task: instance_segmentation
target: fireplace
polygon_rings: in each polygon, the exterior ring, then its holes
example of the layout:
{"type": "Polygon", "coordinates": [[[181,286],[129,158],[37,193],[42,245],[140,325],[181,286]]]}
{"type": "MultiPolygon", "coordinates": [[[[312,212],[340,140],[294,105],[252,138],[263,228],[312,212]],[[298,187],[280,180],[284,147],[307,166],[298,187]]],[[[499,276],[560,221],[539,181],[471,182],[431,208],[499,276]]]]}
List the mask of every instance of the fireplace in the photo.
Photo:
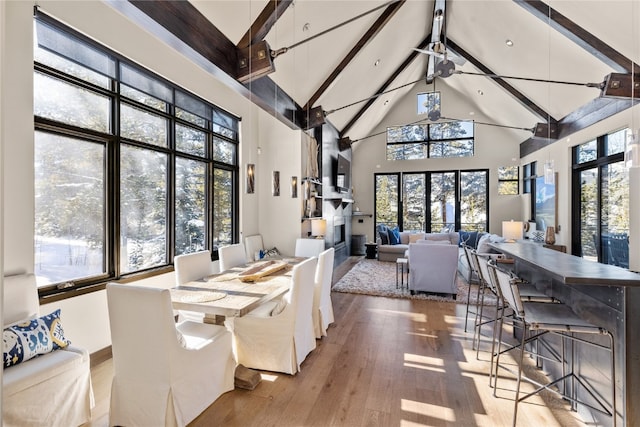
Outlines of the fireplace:
{"type": "Polygon", "coordinates": [[[345,243],[346,230],[345,227],[345,221],[344,217],[340,216],[341,217],[334,217],[334,247],[345,243]]]}

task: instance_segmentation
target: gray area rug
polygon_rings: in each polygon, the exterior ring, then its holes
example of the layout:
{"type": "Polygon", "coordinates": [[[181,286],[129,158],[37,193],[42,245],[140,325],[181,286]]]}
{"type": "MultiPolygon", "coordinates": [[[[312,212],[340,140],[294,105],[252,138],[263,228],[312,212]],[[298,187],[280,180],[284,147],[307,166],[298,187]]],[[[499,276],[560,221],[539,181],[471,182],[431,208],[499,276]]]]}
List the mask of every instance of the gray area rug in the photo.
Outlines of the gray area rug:
{"type": "MultiPolygon", "coordinates": [[[[368,259],[364,258],[354,265],[332,288],[333,292],[353,293],[395,298],[422,299],[462,303],[466,303],[469,286],[461,276],[457,276],[458,292],[455,300],[448,295],[438,294],[419,293],[411,295],[405,284],[405,289],[396,288],[396,264],[391,262],[382,262],[375,259],[368,259]]],[[[471,289],[471,302],[475,304],[478,287],[472,284],[471,289]]],[[[495,304],[495,297],[486,293],[485,298],[487,304],[495,304]]]]}

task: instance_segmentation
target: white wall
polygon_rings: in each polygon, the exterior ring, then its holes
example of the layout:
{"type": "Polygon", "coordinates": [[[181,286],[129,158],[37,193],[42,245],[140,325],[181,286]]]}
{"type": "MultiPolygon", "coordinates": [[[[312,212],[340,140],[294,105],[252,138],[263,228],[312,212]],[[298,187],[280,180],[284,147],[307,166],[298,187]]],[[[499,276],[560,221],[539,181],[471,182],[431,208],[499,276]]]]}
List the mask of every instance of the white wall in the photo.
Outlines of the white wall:
{"type": "MultiPolygon", "coordinates": [[[[501,234],[501,221],[513,219],[517,220],[521,219],[520,196],[498,196],[497,191],[497,169],[501,166],[519,165],[519,143],[531,133],[481,125],[475,125],[475,152],[473,157],[461,158],[412,160],[400,161],[386,161],[386,133],[355,142],[352,167],[355,207],[359,208],[360,212],[374,214],[374,173],[395,172],[463,170],[468,169],[489,169],[489,189],[490,207],[489,230],[494,233],[501,234]]],[[[415,86],[403,99],[398,102],[372,134],[384,132],[386,127],[408,124],[425,118],[416,114],[416,93],[431,91],[424,83],[415,86]]],[[[441,93],[443,104],[447,106],[446,116],[461,118],[466,117],[482,122],[489,122],[483,117],[478,115],[470,117],[464,99],[458,92],[449,89],[445,84],[437,88],[441,93]]],[[[374,240],[373,219],[366,217],[362,224],[353,219],[353,234],[366,234],[369,241],[374,240]]]]}
{"type": "MultiPolygon", "coordinates": [[[[266,234],[265,244],[293,252],[293,243],[300,233],[300,213],[301,199],[290,199],[288,181],[292,175],[300,176],[300,131],[293,131],[214,78],[209,73],[130,21],[109,5],[100,1],[45,1],[38,2],[42,11],[160,75],[242,118],[240,154],[240,226],[241,236],[259,233],[266,234]],[[247,162],[255,163],[260,171],[257,192],[251,195],[245,192],[245,171],[247,162]],[[273,170],[280,170],[283,188],[280,198],[271,197],[270,179],[265,178],[273,170]],[[257,149],[259,143],[266,159],[258,159],[257,149]]],[[[4,33],[2,40],[12,40],[2,46],[2,81],[0,132],[3,155],[4,271],[19,269],[33,272],[34,199],[33,144],[33,2],[11,1],[2,3],[4,14],[0,16],[0,26],[4,33]]],[[[63,309],[63,323],[67,334],[74,343],[94,352],[110,345],[105,291],[101,291],[41,306],[42,313],[59,307],[63,309]]],[[[173,274],[165,274],[141,282],[148,285],[166,287],[174,283],[173,274]]]]}

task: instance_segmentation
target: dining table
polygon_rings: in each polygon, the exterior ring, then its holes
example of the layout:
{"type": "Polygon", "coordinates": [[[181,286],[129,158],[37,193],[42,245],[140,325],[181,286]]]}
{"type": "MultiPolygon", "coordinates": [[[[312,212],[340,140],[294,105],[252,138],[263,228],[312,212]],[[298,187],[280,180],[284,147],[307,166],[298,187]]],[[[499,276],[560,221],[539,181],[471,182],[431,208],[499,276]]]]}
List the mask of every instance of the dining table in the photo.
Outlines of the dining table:
{"type": "Polygon", "coordinates": [[[292,276],[291,274],[293,267],[304,259],[297,257],[264,259],[242,265],[177,286],[170,289],[173,309],[191,311],[204,313],[204,322],[218,324],[223,324],[226,317],[234,317],[243,316],[264,303],[280,297],[290,289],[292,276]]]}

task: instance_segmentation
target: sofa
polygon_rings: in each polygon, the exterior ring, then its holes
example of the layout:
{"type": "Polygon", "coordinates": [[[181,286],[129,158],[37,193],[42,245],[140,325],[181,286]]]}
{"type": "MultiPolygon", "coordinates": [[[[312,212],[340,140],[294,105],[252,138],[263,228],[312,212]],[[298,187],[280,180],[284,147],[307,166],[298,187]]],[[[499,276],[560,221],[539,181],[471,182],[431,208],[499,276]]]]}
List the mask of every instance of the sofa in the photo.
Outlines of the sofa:
{"type": "Polygon", "coordinates": [[[43,316],[39,315],[39,303],[35,276],[31,274],[19,274],[4,277],[3,329],[3,364],[2,421],[4,426],[77,426],[90,421],[92,408],[94,404],[90,372],[90,362],[88,350],[72,346],[65,337],[60,318],[60,309],[43,316]]]}

